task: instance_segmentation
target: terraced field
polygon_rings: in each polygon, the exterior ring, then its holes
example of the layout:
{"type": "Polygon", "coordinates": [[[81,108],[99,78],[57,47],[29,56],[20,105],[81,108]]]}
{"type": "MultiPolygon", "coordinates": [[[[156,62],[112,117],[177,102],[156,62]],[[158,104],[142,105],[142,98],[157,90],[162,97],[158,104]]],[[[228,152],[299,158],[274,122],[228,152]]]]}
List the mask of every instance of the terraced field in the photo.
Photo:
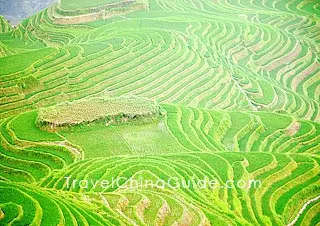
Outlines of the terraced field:
{"type": "Polygon", "coordinates": [[[14,29],[4,18],[0,18],[0,225],[181,225],[266,225],[287,225],[316,226],[320,225],[320,43],[320,5],[318,1],[300,0],[274,1],[224,0],[153,0],[95,0],[91,1],[59,0],[57,3],[25,20],[14,29]],[[199,186],[198,182],[209,184],[213,179],[217,187],[199,186]],[[159,111],[161,116],[150,119],[150,115],[159,111]],[[44,129],[39,121],[52,125],[44,129]],[[251,187],[251,182],[259,183],[259,187],[251,187]]]}

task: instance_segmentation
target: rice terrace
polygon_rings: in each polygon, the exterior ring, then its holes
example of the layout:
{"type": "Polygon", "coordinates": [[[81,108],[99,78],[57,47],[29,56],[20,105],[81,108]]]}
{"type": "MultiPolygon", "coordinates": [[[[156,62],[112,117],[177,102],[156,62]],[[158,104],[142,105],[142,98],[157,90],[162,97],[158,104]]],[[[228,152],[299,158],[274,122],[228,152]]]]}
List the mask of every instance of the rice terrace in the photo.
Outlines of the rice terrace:
{"type": "MultiPolygon", "coordinates": [[[[320,0],[59,0],[13,26],[5,16],[0,16],[0,225],[19,226],[78,226],[128,225],[139,226],[250,226],[320,226],[320,0]]],[[[21,4],[33,8],[36,1],[23,0],[21,4]]],[[[14,1],[0,0],[0,8],[8,4],[14,1]]]]}

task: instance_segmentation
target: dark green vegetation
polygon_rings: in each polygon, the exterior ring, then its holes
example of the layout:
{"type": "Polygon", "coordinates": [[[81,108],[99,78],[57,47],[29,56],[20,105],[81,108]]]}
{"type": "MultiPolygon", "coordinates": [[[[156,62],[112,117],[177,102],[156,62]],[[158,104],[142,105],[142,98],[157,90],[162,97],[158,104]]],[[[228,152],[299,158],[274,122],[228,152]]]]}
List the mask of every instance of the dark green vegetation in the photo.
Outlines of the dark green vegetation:
{"type": "Polygon", "coordinates": [[[320,195],[320,122],[320,6],[318,2],[305,0],[271,1],[172,0],[156,1],[61,0],[56,4],[23,21],[17,28],[11,28],[4,18],[0,18],[0,225],[203,225],[266,225],[289,225],[303,209],[295,224],[300,226],[319,225],[319,200],[304,205],[320,195]],[[154,181],[174,177],[186,180],[193,178],[215,177],[221,185],[230,180],[261,180],[263,186],[258,189],[232,188],[200,189],[196,187],[173,189],[166,184],[165,189],[121,186],[109,187],[66,187],[66,175],[78,180],[110,180],[114,177],[142,178],[154,181]],[[144,117],[135,117],[146,106],[140,102],[121,102],[127,97],[159,104],[165,114],[147,121],[144,117]],[[121,101],[111,105],[96,102],[83,106],[64,103],[80,103],[105,97],[121,101]],[[51,123],[59,120],[68,126],[58,129],[44,129],[38,119],[51,123]],[[110,118],[104,118],[113,107],[117,110],[113,119],[118,123],[110,123],[110,118]],[[124,120],[134,108],[134,120],[124,120]],[[80,123],[71,123],[78,117],[80,123]],[[70,120],[64,123],[67,114],[70,120]]]}

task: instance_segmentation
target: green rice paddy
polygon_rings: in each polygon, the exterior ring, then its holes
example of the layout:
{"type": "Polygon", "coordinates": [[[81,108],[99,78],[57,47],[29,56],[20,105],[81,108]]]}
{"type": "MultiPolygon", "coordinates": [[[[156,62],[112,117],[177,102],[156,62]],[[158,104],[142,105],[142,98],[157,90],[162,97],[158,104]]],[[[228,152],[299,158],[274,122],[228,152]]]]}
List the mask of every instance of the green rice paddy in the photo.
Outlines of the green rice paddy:
{"type": "Polygon", "coordinates": [[[320,5],[318,1],[298,0],[277,1],[221,0],[164,0],[144,1],[94,0],[90,1],[62,0],[28,18],[13,29],[4,17],[0,17],[0,225],[32,225],[37,226],[70,225],[103,225],[174,226],[209,225],[234,226],[251,225],[262,226],[287,225],[316,226],[320,224],[319,212],[320,178],[320,5]],[[131,186],[125,181],[105,186],[95,184],[112,178],[143,179],[153,182],[164,181],[163,187],[131,186]],[[222,186],[200,188],[194,183],[187,187],[172,188],[169,179],[188,181],[213,178],[222,186]],[[236,181],[260,180],[260,188],[226,187],[229,180],[236,181]],[[98,99],[118,100],[111,103],[94,102],[98,99]],[[67,177],[79,181],[68,187],[67,177]],[[49,126],[44,128],[40,122],[45,121],[49,126]],[[92,181],[84,186],[80,181],[92,181]],[[49,127],[60,123],[64,126],[49,127]],[[160,112],[155,118],[150,116],[160,112]]]}

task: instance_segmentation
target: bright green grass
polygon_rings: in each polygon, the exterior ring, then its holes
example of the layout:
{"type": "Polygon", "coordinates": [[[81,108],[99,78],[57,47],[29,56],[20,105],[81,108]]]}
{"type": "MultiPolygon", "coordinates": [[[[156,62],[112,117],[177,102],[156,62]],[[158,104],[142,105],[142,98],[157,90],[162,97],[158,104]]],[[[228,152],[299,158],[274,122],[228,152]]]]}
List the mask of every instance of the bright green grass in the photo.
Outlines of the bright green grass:
{"type": "Polygon", "coordinates": [[[26,69],[31,66],[32,66],[32,64],[40,60],[54,52],[55,48],[43,48],[43,49],[26,52],[18,54],[12,56],[8,56],[3,58],[0,58],[0,68],[1,68],[0,72],[0,76],[21,71],[26,69]]]}
{"type": "Polygon", "coordinates": [[[270,133],[273,131],[277,130],[284,129],[289,126],[292,121],[292,118],[285,115],[276,114],[276,115],[270,113],[264,112],[260,112],[258,113],[254,113],[259,116],[262,122],[265,126],[267,131],[269,131],[266,133],[270,133]]]}
{"type": "Polygon", "coordinates": [[[183,151],[183,150],[176,141],[169,133],[163,121],[162,120],[146,124],[139,124],[134,122],[110,126],[106,126],[101,123],[95,123],[61,131],[59,133],[72,143],[81,147],[84,151],[85,158],[93,158],[106,156],[123,155],[130,155],[132,154],[137,155],[156,154],[175,153],[183,151]]]}
{"type": "Polygon", "coordinates": [[[119,0],[104,0],[86,1],[68,0],[61,0],[61,8],[65,10],[72,10],[88,8],[100,6],[108,4],[113,3],[119,2],[119,0]]]}
{"type": "MultiPolygon", "coordinates": [[[[54,17],[103,11],[102,7],[121,0],[61,0],[60,7],[49,8],[27,19],[16,29],[7,33],[1,33],[7,25],[0,21],[0,56],[7,56],[0,59],[0,116],[1,120],[0,149],[0,207],[5,216],[0,221],[0,225],[6,225],[20,213],[22,207],[23,215],[11,225],[32,225],[32,220],[36,219],[35,225],[130,225],[200,225],[207,225],[207,220],[213,225],[270,225],[283,226],[288,224],[305,202],[319,193],[319,94],[317,74],[310,73],[297,84],[298,90],[292,90],[292,84],[319,54],[316,47],[320,43],[318,30],[320,11],[316,1],[303,0],[287,1],[212,1],[208,0],[188,1],[137,1],[149,2],[148,8],[107,19],[70,26],[56,23],[54,17]],[[96,95],[118,96],[130,94],[163,102],[168,114],[166,120],[143,124],[136,121],[107,127],[101,123],[77,126],[51,133],[40,130],[36,125],[36,112],[25,112],[39,107],[52,106],[58,103],[96,95]],[[65,189],[63,178],[67,174],[79,179],[108,179],[113,176],[142,177],[150,179],[174,177],[187,178],[207,176],[216,177],[222,182],[231,179],[259,179],[263,181],[261,189],[253,190],[219,188],[215,190],[190,188],[177,190],[141,189],[91,189],[88,195],[97,198],[90,203],[81,201],[84,189],[65,189]],[[288,134],[288,130],[294,121],[302,125],[294,135],[288,134]],[[297,43],[302,47],[294,59],[287,58],[297,43]],[[38,85],[21,90],[20,82],[27,80],[38,85]],[[150,204],[143,212],[139,207],[143,198],[150,199],[150,204]],[[103,202],[97,192],[104,192],[110,206],[103,202]],[[156,222],[160,212],[167,214],[163,222],[156,222]],[[258,112],[248,109],[250,102],[257,106],[258,112]],[[83,160],[77,153],[76,147],[85,154],[83,160]],[[170,207],[167,213],[162,208],[165,203],[170,207]],[[37,202],[43,211],[34,208],[37,202]],[[275,69],[268,70],[275,63],[275,69]],[[30,187],[25,182],[34,183],[30,187]]],[[[314,209],[319,207],[318,203],[307,208],[297,225],[319,225],[319,215],[314,209]]]]}
{"type": "Polygon", "coordinates": [[[10,122],[10,127],[18,138],[23,140],[38,141],[62,141],[63,139],[56,134],[55,133],[47,132],[43,131],[39,129],[36,124],[37,116],[38,116],[37,111],[33,111],[28,113],[22,114],[15,118],[10,122]]]}

